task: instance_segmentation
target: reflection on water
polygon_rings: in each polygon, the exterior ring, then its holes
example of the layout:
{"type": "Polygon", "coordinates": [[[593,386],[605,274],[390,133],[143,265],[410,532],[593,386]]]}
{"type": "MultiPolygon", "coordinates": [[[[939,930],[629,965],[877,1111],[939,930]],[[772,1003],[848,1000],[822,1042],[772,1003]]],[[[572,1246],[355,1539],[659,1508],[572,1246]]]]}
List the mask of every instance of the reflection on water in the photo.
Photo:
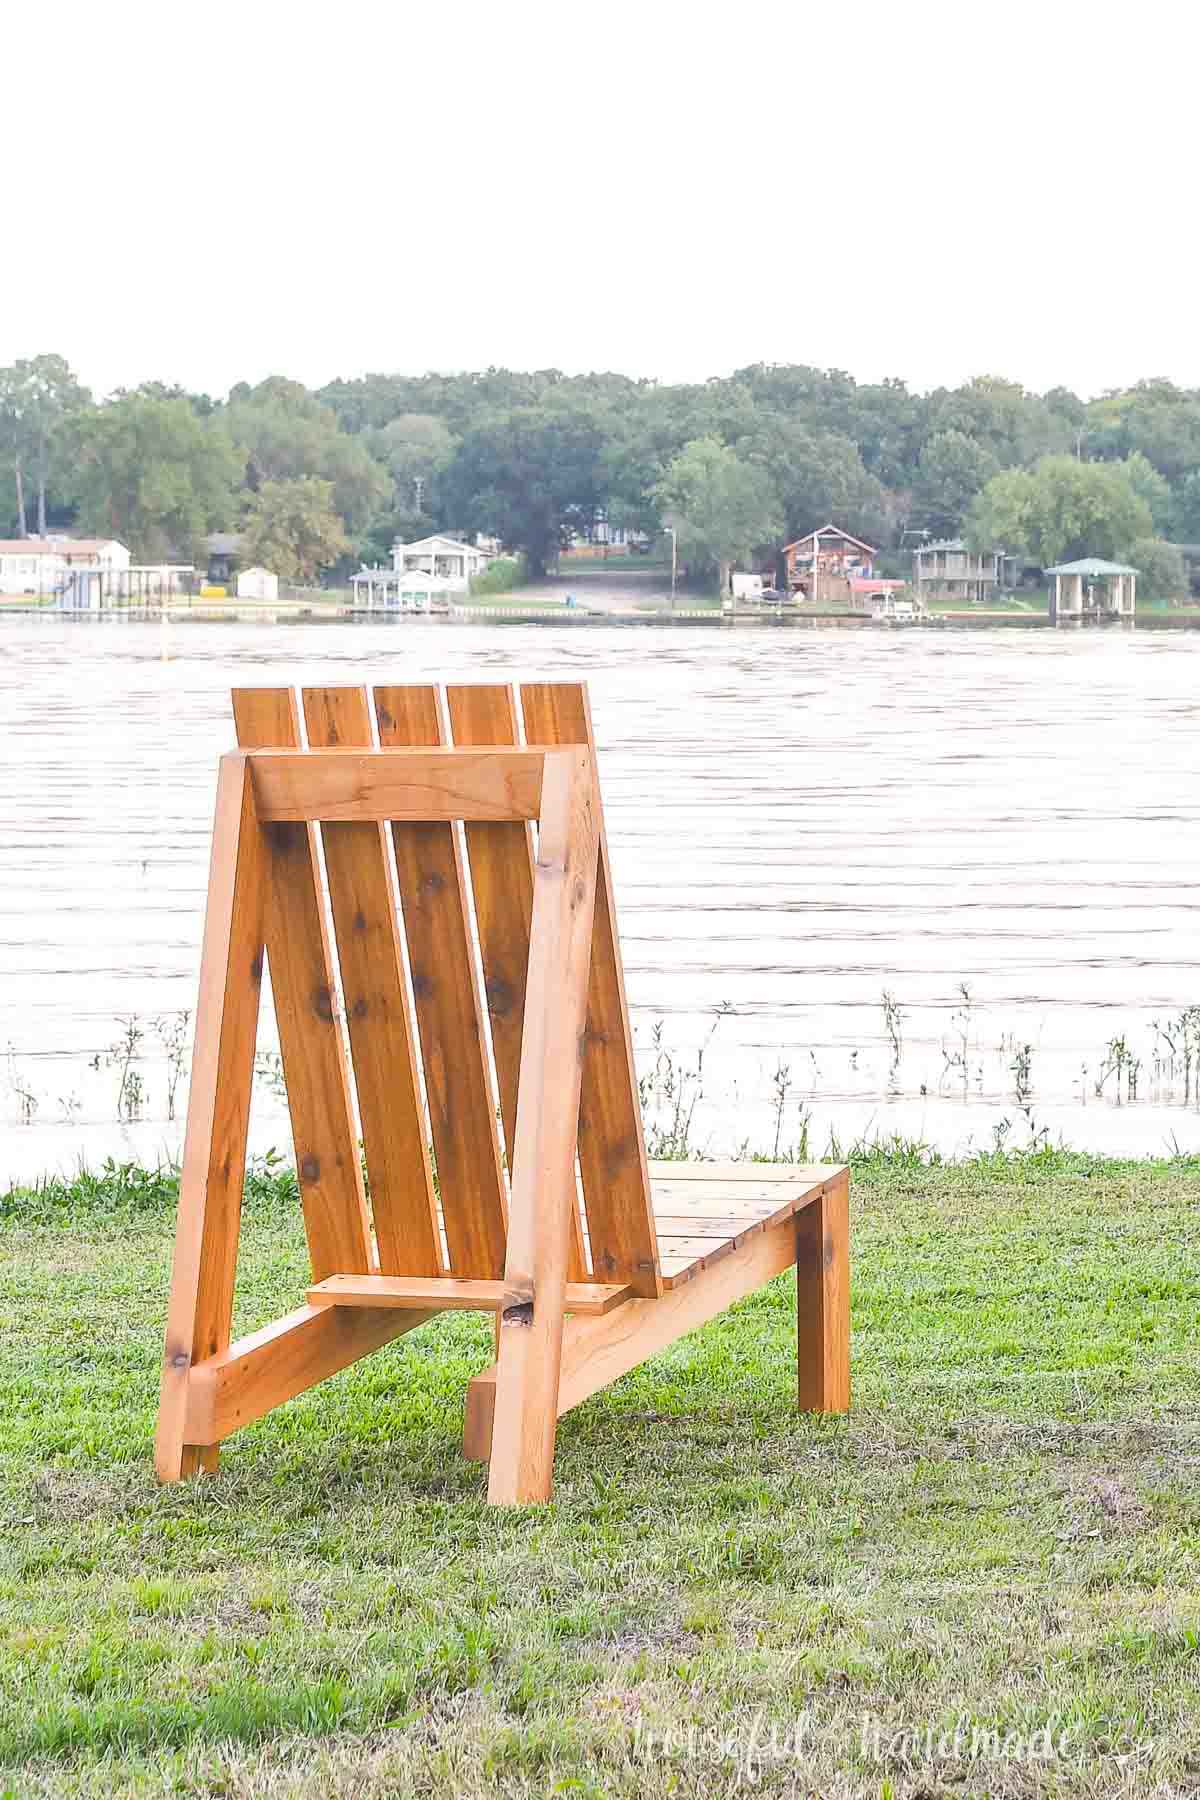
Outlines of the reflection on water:
{"type": "MultiPolygon", "coordinates": [[[[230,684],[586,676],[592,687],[630,993],[644,1068],[654,1065],[653,1024],[685,1065],[709,1035],[695,1135],[719,1152],[740,1140],[771,1147],[782,1086],[781,1144],[793,1143],[808,1112],[817,1152],[829,1136],[902,1130],[952,1149],[988,1143],[1007,1118],[1012,1143],[1040,1130],[1092,1148],[1200,1147],[1194,1076],[1166,1046],[1181,1012],[1200,1001],[1199,638],[1190,635],[660,632],[599,628],[577,636],[541,628],[92,624],[0,619],[0,934],[2,1178],[101,1155],[175,1150],[180,1127],[165,1120],[166,1061],[152,1024],[194,1004],[216,755],[231,743],[230,684]],[[145,1120],[123,1130],[114,1123],[121,1017],[145,1028],[139,1066],[150,1095],[145,1120]]],[[[255,1126],[259,1143],[287,1141],[265,1082],[255,1126]]]]}

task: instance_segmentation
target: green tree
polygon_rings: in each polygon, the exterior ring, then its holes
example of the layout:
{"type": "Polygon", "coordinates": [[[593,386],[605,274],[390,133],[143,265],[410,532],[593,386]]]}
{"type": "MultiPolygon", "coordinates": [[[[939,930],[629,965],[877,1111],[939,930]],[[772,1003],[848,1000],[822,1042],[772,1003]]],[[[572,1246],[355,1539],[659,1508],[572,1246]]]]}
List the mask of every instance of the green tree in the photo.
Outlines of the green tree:
{"type": "Polygon", "coordinates": [[[572,527],[589,524],[604,494],[599,480],[605,435],[600,422],[576,403],[555,402],[518,408],[488,418],[467,431],[440,481],[441,511],[448,526],[498,534],[507,547],[523,551],[531,576],[542,576],[572,527]]]}
{"type": "Polygon", "coordinates": [[[434,506],[437,479],[453,459],[457,441],[444,419],[432,414],[407,413],[401,415],[370,435],[370,450],[391,477],[395,490],[394,505],[402,511],[431,513],[434,506]]]}
{"type": "Polygon", "coordinates": [[[1152,537],[1137,540],[1132,547],[1129,561],[1138,571],[1136,592],[1139,600],[1166,600],[1177,603],[1187,596],[1189,589],[1187,570],[1182,553],[1178,547],[1159,538],[1152,537]]]}
{"type": "Polygon", "coordinates": [[[1154,535],[1150,507],[1133,489],[1124,470],[1112,464],[1082,462],[1069,455],[1044,457],[1032,471],[1008,470],[991,479],[968,514],[967,539],[973,548],[1024,551],[1043,567],[1092,555],[1115,560],[1129,560],[1135,541],[1154,535]]]}
{"type": "Polygon", "coordinates": [[[886,531],[886,494],[880,482],[867,470],[855,444],[841,433],[809,430],[801,421],[769,414],[738,438],[734,448],[741,461],[761,469],[771,482],[782,506],[784,531],[789,535],[798,535],[831,520],[872,541],[878,541],[886,531]]]}
{"type": "Polygon", "coordinates": [[[245,564],[259,564],[285,579],[310,583],[350,553],[352,547],[346,535],[335,502],[332,482],[307,477],[288,481],[265,482],[241,528],[240,560],[245,564]]]}
{"type": "Polygon", "coordinates": [[[765,470],[744,460],[713,436],[692,440],[673,458],[653,492],[663,523],[677,530],[679,551],[690,565],[716,566],[720,588],[723,593],[734,562],[779,538],[784,517],[774,485],[765,470]]]}
{"type": "Polygon", "coordinates": [[[1181,542],[1191,544],[1200,543],[1200,468],[1183,478],[1176,495],[1176,531],[1181,542]]]}
{"type": "Polygon", "coordinates": [[[951,430],[959,431],[990,452],[999,468],[1028,465],[1043,454],[1064,452],[1072,438],[1067,421],[1038,396],[1028,393],[1019,384],[993,376],[979,376],[953,390],[939,389],[929,396],[926,405],[926,429],[931,435],[951,430]]]}
{"type": "Polygon", "coordinates": [[[78,380],[64,358],[56,354],[43,354],[0,370],[0,445],[13,470],[18,530],[21,536],[27,535],[27,487],[31,481],[36,495],[37,534],[44,537],[47,527],[47,491],[53,476],[62,477],[64,466],[64,442],[68,421],[90,403],[91,396],[78,380]]]}
{"type": "Polygon", "coordinates": [[[1158,472],[1143,453],[1135,450],[1116,466],[1123,470],[1133,490],[1149,506],[1155,531],[1161,538],[1175,535],[1179,511],[1177,498],[1166,478],[1158,472]]]}
{"type": "Polygon", "coordinates": [[[971,504],[990,479],[999,472],[999,463],[991,450],[957,429],[948,429],[928,439],[921,453],[916,473],[914,500],[925,512],[933,528],[939,532],[957,533],[971,504]]]}
{"type": "Polygon", "coordinates": [[[205,531],[230,522],[235,512],[234,492],[242,472],[242,462],[219,416],[201,418],[185,398],[157,398],[130,392],[77,415],[72,426],[79,522],[89,530],[124,541],[140,559],[155,560],[173,555],[196,558],[205,531]]]}
{"type": "Polygon", "coordinates": [[[1180,389],[1162,378],[1138,382],[1134,388],[1108,393],[1089,404],[1084,440],[1093,454],[1109,459],[1123,459],[1138,450],[1175,487],[1200,465],[1200,392],[1180,389]]]}
{"type": "Polygon", "coordinates": [[[251,388],[241,383],[231,391],[227,415],[230,432],[246,454],[246,483],[253,494],[269,482],[289,482],[307,477],[331,482],[336,508],[349,534],[358,534],[389,499],[391,486],[387,472],[372,455],[365,441],[343,432],[335,414],[301,385],[276,375],[251,388]]]}

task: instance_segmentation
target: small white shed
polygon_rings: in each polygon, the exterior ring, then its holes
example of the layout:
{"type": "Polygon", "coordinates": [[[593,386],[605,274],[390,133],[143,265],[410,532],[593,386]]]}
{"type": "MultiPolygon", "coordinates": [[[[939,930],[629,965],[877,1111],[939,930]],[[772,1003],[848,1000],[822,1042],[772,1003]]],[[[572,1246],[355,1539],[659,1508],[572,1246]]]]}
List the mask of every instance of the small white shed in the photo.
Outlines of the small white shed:
{"type": "Polygon", "coordinates": [[[238,573],[236,585],[237,597],[269,601],[278,600],[278,579],[277,575],[260,566],[253,566],[238,573]]]}

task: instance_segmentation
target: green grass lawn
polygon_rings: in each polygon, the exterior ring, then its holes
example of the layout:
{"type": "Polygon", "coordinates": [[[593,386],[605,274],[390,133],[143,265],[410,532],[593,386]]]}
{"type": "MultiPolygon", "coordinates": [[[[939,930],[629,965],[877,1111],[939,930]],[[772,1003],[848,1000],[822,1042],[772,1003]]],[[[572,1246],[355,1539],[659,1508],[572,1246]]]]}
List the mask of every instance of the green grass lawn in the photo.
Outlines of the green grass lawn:
{"type": "Polygon", "coordinates": [[[564,553],[558,560],[557,567],[559,576],[585,574],[603,578],[606,573],[635,572],[660,575],[665,573],[668,579],[671,565],[669,556],[661,557],[630,555],[604,558],[586,557],[573,557],[564,553]]]}
{"type": "MultiPolygon", "coordinates": [[[[855,1173],[852,1414],[839,1420],[794,1412],[794,1289],[785,1278],[568,1416],[560,1427],[556,1497],[548,1508],[501,1513],[483,1505],[484,1472],[458,1455],[464,1381],[490,1358],[490,1323],[465,1314],[432,1323],[232,1439],[217,1478],[156,1489],[150,1447],[172,1230],[170,1184],[132,1176],[0,1203],[0,1794],[109,1796],[662,1795],[983,1796],[1185,1794],[1200,1782],[1200,1163],[1113,1164],[1060,1154],[933,1168],[875,1158],[855,1173]],[[1047,1727],[1055,1756],[1030,1760],[1030,1735],[1047,1727]]],[[[251,1183],[238,1294],[242,1329],[296,1304],[306,1273],[289,1179],[251,1183]]]]}
{"type": "Polygon", "coordinates": [[[930,614],[986,612],[998,612],[1018,614],[1048,614],[1049,600],[1047,592],[1043,591],[1027,591],[1017,596],[1001,595],[986,602],[973,603],[958,599],[932,599],[928,602],[930,614]]]}

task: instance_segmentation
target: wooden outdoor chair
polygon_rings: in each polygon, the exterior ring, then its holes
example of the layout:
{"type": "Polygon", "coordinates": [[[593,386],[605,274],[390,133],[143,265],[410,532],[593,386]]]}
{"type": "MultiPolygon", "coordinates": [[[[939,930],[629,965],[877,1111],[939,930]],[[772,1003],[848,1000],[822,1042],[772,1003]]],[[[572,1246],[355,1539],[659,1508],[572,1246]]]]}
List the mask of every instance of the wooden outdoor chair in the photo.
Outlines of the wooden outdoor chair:
{"type": "Polygon", "coordinates": [[[443,1310],[475,1309],[498,1314],[496,1362],[468,1385],[464,1454],[490,1462],[488,1499],[523,1504],[550,1496],[557,1417],[795,1263],[797,1269],[799,1407],[838,1412],[849,1406],[847,1169],[785,1165],[651,1163],[646,1158],[586,689],[574,683],[524,685],[520,689],[476,685],[447,687],[445,714],[434,686],[375,687],[376,746],[365,688],[305,689],[306,749],[291,689],[240,689],[232,696],[239,749],[221,758],[156,1453],[162,1481],[216,1467],[219,1443],[237,1429],[443,1310]],[[304,1304],[278,1322],[229,1342],[264,950],[274,999],[312,1277],[304,1304]]]}

